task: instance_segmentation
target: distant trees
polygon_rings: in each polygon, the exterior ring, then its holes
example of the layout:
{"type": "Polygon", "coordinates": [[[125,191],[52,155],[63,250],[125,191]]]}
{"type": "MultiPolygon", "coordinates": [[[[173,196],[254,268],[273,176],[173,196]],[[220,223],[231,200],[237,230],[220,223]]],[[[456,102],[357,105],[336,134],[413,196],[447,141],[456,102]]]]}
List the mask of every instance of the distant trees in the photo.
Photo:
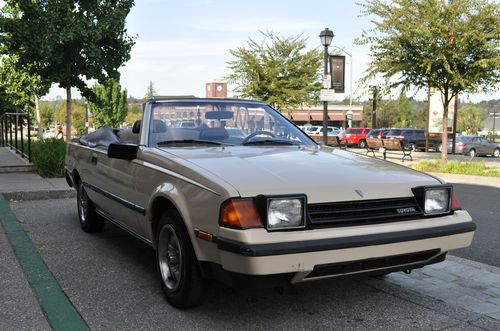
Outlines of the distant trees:
{"type": "MultiPolygon", "coordinates": [[[[442,93],[444,114],[442,140],[447,141],[448,107],[452,99],[461,92],[491,91],[500,80],[500,4],[493,0],[394,0],[389,2],[382,0],[368,0],[361,4],[366,15],[373,15],[374,29],[364,32],[358,42],[369,43],[372,57],[364,80],[368,81],[380,75],[384,78],[387,86],[391,88],[396,86],[422,88],[434,88],[442,93]]],[[[442,150],[442,161],[447,162],[446,148],[442,150]]]]}
{"type": "Polygon", "coordinates": [[[130,50],[134,43],[133,39],[126,34],[125,20],[133,4],[133,0],[106,0],[84,1],[75,0],[61,1],[29,1],[7,0],[0,14],[0,33],[2,37],[2,54],[18,57],[17,70],[27,69],[31,75],[53,82],[66,89],[67,98],[66,107],[67,141],[71,136],[71,88],[76,86],[87,99],[92,100],[94,96],[92,91],[84,82],[89,79],[95,79],[101,82],[110,77],[118,78],[118,68],[129,59],[130,50]]]}
{"type": "Polygon", "coordinates": [[[146,93],[144,97],[145,100],[153,99],[157,94],[157,92],[154,87],[154,85],[152,81],[150,81],[147,87],[147,89],[146,93]]]}
{"type": "Polygon", "coordinates": [[[127,90],[122,91],[119,82],[114,79],[109,79],[103,84],[95,84],[93,87],[93,91],[95,95],[94,101],[89,103],[90,109],[93,116],[95,126],[98,127],[105,125],[112,127],[118,127],[124,120],[127,115],[128,108],[127,105],[127,90]]]}
{"type": "Polygon", "coordinates": [[[469,104],[461,106],[458,112],[457,123],[457,132],[464,132],[468,129],[476,133],[482,129],[481,124],[485,117],[485,112],[479,107],[475,105],[469,104]]]}
{"type": "Polygon", "coordinates": [[[228,62],[228,66],[232,73],[228,76],[229,82],[236,85],[235,91],[243,97],[259,99],[267,102],[279,110],[296,108],[302,104],[315,101],[321,87],[319,74],[322,66],[322,54],[317,50],[306,50],[306,39],[301,36],[283,37],[278,37],[269,32],[264,34],[264,38],[260,43],[250,38],[245,45],[229,52],[237,59],[228,62]]]}

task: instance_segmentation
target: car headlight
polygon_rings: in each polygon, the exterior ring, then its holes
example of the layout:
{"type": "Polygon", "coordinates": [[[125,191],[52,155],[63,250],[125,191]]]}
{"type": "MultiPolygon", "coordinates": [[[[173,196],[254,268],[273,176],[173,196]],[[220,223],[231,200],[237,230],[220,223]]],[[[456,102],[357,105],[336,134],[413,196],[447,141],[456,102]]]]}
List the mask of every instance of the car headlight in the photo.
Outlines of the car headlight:
{"type": "Polygon", "coordinates": [[[417,187],[412,189],[417,200],[425,215],[445,214],[451,212],[452,185],[440,185],[438,186],[425,186],[417,187]]]}
{"type": "Polygon", "coordinates": [[[269,197],[267,200],[267,219],[266,226],[269,231],[276,230],[291,229],[304,228],[306,224],[305,223],[305,196],[299,197],[269,197]]]}

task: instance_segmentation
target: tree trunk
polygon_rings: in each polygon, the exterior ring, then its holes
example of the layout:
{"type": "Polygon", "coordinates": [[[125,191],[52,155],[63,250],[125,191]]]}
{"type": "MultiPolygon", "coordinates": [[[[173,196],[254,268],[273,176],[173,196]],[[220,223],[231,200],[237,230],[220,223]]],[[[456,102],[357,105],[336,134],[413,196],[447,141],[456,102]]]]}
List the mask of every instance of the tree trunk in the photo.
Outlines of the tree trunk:
{"type": "Polygon", "coordinates": [[[66,113],[67,117],[66,122],[66,141],[69,142],[70,142],[71,138],[71,87],[67,87],[66,90],[67,97],[66,104],[66,113]]]}
{"type": "Polygon", "coordinates": [[[441,157],[441,161],[442,165],[446,165],[448,161],[448,154],[447,150],[448,140],[448,112],[449,102],[448,95],[449,94],[445,93],[444,107],[443,111],[442,132],[442,140],[441,147],[442,145],[441,157]]]}
{"type": "Polygon", "coordinates": [[[41,140],[43,139],[43,133],[42,118],[41,114],[39,98],[35,93],[34,97],[35,103],[35,108],[36,118],[38,125],[38,139],[41,140]]]}

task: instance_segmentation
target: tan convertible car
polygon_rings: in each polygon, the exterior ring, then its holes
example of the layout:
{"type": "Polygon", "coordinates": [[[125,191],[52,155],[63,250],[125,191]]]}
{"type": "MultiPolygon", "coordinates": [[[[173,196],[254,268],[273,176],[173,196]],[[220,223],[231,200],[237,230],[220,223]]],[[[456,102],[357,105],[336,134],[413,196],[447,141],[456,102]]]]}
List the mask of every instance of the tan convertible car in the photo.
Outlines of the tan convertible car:
{"type": "Polygon", "coordinates": [[[65,167],[67,181],[76,188],[79,220],[84,232],[101,231],[106,220],[111,221],[155,249],[158,274],[168,302],[177,307],[190,307],[201,303],[208,279],[216,279],[234,286],[278,286],[333,277],[363,273],[380,275],[395,271],[407,271],[444,260],[447,251],[470,245],[475,229],[469,213],[461,209],[452,187],[429,175],[388,162],[317,144],[269,105],[255,100],[177,98],[151,101],[145,104],[143,118],[129,130],[104,127],[68,145],[65,167]],[[177,125],[186,122],[193,123],[188,126],[177,125]]]}

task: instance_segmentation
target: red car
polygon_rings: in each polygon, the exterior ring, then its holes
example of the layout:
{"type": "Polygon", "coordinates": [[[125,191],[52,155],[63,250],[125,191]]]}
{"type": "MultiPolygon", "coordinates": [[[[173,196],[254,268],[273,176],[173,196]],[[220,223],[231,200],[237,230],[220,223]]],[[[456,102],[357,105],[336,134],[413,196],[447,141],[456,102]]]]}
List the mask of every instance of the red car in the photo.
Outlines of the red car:
{"type": "Polygon", "coordinates": [[[342,138],[342,143],[345,143],[348,147],[356,145],[360,147],[361,148],[365,148],[366,146],[366,134],[372,129],[370,128],[348,128],[345,132],[342,138]]]}

